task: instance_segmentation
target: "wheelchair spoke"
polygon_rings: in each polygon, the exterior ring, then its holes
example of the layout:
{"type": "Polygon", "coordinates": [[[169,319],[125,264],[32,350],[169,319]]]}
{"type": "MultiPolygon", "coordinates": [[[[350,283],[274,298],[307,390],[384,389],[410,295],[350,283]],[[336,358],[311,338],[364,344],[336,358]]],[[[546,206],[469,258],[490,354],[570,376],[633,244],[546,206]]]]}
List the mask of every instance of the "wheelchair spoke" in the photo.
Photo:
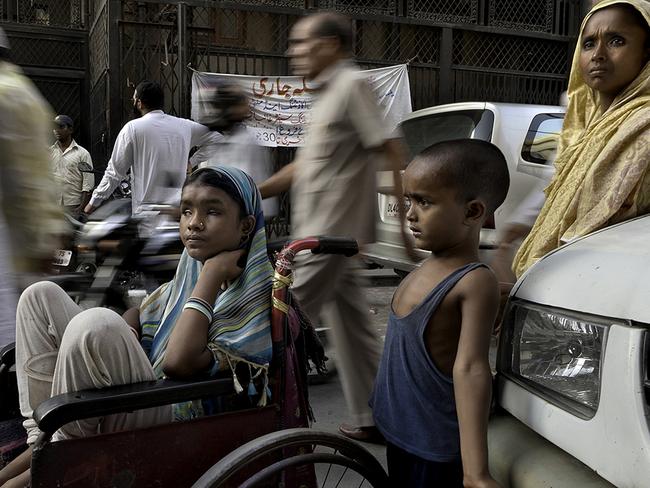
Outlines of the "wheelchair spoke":
{"type": "Polygon", "coordinates": [[[341,485],[340,484],[348,470],[348,467],[345,467],[338,482],[335,486],[335,488],[337,488],[341,485]]]}

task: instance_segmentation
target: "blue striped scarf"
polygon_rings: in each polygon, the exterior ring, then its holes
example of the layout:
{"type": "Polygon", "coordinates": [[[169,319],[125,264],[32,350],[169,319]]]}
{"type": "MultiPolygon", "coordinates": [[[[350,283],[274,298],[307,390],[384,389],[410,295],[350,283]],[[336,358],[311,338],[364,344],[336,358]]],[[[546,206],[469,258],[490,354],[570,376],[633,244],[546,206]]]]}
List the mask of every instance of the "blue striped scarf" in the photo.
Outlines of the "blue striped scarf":
{"type": "MultiPolygon", "coordinates": [[[[252,179],[241,170],[230,167],[210,168],[230,179],[237,189],[246,207],[247,215],[255,215],[256,223],[244,270],[216,299],[213,310],[213,320],[208,332],[208,341],[214,344],[228,361],[227,365],[220,364],[212,371],[232,368],[236,389],[241,388],[234,373],[234,365],[242,360],[265,374],[272,356],[270,321],[272,283],[273,270],[267,255],[264,219],[261,208],[261,197],[252,179]]],[[[186,301],[190,296],[198,279],[202,264],[189,256],[185,250],[182,255],[174,279],[158,288],[143,303],[140,309],[141,343],[151,362],[158,379],[163,377],[162,365],[168,340],[186,301]]]]}

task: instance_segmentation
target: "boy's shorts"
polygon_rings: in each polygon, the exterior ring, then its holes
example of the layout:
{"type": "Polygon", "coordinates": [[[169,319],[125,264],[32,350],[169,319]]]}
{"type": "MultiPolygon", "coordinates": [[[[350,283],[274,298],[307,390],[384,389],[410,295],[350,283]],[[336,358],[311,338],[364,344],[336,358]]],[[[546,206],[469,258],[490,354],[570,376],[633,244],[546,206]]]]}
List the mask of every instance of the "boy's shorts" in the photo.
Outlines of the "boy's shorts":
{"type": "Polygon", "coordinates": [[[436,462],[423,459],[387,442],[387,460],[390,486],[401,486],[411,488],[463,488],[463,472],[461,460],[449,462],[436,462]]]}

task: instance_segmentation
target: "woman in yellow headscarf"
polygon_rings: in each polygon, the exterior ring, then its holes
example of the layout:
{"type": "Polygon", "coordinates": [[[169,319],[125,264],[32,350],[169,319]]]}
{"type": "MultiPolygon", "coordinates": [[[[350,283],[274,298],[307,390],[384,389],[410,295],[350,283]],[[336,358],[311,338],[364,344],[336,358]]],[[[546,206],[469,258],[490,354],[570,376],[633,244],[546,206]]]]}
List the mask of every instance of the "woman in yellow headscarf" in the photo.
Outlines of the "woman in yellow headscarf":
{"type": "Polygon", "coordinates": [[[515,256],[513,269],[518,277],[544,255],[566,242],[612,224],[650,212],[650,62],[650,0],[605,0],[596,4],[583,21],[572,65],[568,90],[569,103],[559,144],[555,176],[545,191],[546,201],[530,233],[515,256]]]}

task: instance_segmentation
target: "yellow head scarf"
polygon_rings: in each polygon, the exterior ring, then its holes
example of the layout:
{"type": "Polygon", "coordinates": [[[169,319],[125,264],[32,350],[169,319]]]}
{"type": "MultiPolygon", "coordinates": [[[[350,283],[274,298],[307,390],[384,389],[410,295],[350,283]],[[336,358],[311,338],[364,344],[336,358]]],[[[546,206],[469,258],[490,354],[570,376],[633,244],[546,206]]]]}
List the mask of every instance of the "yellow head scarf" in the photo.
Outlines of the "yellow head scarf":
{"type": "Polygon", "coordinates": [[[644,68],[633,82],[621,92],[605,112],[600,111],[599,94],[585,84],[580,71],[579,62],[583,31],[588,20],[597,11],[616,4],[627,4],[636,8],[650,25],[650,0],[604,0],[596,5],[584,19],[573,59],[568,90],[569,102],[559,143],[555,176],[545,191],[546,201],[530,233],[515,257],[513,268],[518,277],[541,257],[566,242],[606,226],[650,211],[650,174],[647,170],[650,164],[650,62],[644,68]]]}

